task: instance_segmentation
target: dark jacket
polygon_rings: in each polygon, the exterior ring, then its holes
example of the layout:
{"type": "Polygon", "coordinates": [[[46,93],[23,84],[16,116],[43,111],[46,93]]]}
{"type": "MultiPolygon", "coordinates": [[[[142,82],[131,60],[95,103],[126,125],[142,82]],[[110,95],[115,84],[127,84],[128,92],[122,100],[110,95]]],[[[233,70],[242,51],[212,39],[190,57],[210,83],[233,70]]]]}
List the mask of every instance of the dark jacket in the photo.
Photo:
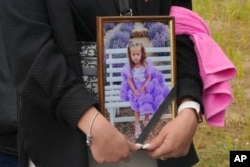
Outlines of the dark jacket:
{"type": "MultiPolygon", "coordinates": [[[[58,166],[63,167],[74,166],[72,167],[88,166],[87,147],[85,143],[85,136],[77,130],[77,123],[82,114],[91,106],[95,105],[97,102],[92,94],[87,91],[82,85],[80,81],[81,71],[80,59],[76,44],[76,40],[94,41],[96,36],[95,19],[95,15],[119,15],[119,11],[117,8],[117,0],[97,0],[82,0],[74,3],[81,3],[81,15],[87,25],[88,32],[80,32],[81,28],[77,27],[79,21],[72,13],[69,0],[45,0],[35,1],[25,0],[21,1],[15,0],[5,2],[3,13],[5,14],[4,21],[4,30],[8,54],[12,56],[16,83],[19,95],[21,96],[21,108],[19,120],[19,140],[21,163],[21,167],[26,167],[26,161],[22,161],[26,153],[38,167],[53,167],[58,166]],[[91,33],[92,38],[86,34],[91,33]]],[[[178,97],[182,98],[187,96],[192,97],[201,103],[201,96],[202,84],[199,75],[196,57],[193,49],[193,45],[190,41],[187,36],[182,36],[177,39],[178,64],[183,68],[178,68],[178,77],[180,85],[178,97]]],[[[157,14],[158,8],[149,14],[157,14]]],[[[147,4],[148,9],[152,8],[147,4]]]]}
{"type": "Polygon", "coordinates": [[[14,84],[14,79],[11,70],[11,60],[9,56],[8,58],[6,53],[5,53],[3,36],[2,25],[2,13],[1,15],[2,0],[0,0],[0,54],[0,152],[5,152],[13,154],[17,154],[17,117],[16,92],[14,84]]]}

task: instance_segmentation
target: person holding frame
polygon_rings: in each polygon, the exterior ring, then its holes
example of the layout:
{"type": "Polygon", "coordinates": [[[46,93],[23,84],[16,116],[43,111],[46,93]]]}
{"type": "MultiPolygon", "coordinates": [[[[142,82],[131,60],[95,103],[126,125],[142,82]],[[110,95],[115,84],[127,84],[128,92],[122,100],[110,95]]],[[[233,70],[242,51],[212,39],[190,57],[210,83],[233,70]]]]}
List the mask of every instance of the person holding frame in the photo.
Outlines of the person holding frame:
{"type": "MultiPolygon", "coordinates": [[[[134,144],[129,142],[107,121],[105,117],[98,113],[98,105],[93,95],[87,91],[81,84],[81,69],[76,41],[96,41],[96,16],[120,16],[118,0],[49,0],[31,1],[5,0],[3,7],[3,24],[4,34],[7,46],[7,53],[13,60],[13,67],[18,93],[20,97],[19,138],[20,167],[27,167],[28,158],[38,167],[72,166],[77,167],[88,166],[88,144],[95,160],[100,163],[109,163],[129,160],[130,152],[140,149],[134,144]],[[86,136],[89,143],[85,144],[86,136]]],[[[194,109],[185,107],[180,114],[163,128],[158,136],[145,148],[153,158],[158,159],[158,166],[172,166],[185,167],[194,165],[198,160],[192,145],[192,140],[198,124],[197,115],[194,109]]],[[[200,75],[196,56],[192,42],[187,35],[177,35],[176,40],[177,61],[178,105],[188,101],[192,101],[200,105],[200,111],[203,112],[202,95],[203,84],[200,75]]],[[[174,5],[190,9],[192,5],[191,0],[161,0],[137,1],[131,0],[130,5],[134,15],[169,15],[170,7],[174,5]]]]}

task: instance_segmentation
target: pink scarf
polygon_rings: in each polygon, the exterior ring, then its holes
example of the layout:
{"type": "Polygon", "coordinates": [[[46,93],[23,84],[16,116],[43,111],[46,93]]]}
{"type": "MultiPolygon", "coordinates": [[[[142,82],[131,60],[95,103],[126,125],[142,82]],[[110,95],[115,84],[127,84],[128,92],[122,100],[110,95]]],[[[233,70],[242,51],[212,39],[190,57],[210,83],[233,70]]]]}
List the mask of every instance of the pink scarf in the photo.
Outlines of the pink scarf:
{"type": "Polygon", "coordinates": [[[231,86],[229,80],[236,76],[236,69],[232,63],[217,44],[210,36],[210,33],[208,27],[201,17],[192,11],[181,7],[173,6],[171,9],[170,15],[175,17],[175,33],[178,35],[182,34],[186,34],[190,35],[190,39],[193,41],[198,60],[200,70],[200,74],[204,85],[203,99],[206,121],[211,125],[220,127],[224,126],[225,111],[227,107],[231,104],[233,98],[231,91],[231,86]]]}

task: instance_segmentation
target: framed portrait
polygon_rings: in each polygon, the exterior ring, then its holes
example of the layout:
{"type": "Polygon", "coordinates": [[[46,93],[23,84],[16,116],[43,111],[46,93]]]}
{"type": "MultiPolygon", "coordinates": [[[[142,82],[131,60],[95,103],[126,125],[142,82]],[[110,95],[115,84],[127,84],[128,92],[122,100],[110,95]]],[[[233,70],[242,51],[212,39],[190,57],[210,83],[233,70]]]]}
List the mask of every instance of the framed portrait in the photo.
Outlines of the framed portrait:
{"type": "MultiPolygon", "coordinates": [[[[100,110],[115,127],[120,131],[130,140],[134,142],[138,138],[145,127],[147,127],[148,123],[170,91],[176,85],[176,68],[175,47],[174,24],[174,18],[169,16],[114,16],[110,17],[97,17],[97,72],[98,90],[97,96],[100,106],[100,110]]],[[[174,118],[176,114],[176,103],[175,99],[165,110],[159,121],[145,141],[151,140],[167,122],[174,118]]]]}

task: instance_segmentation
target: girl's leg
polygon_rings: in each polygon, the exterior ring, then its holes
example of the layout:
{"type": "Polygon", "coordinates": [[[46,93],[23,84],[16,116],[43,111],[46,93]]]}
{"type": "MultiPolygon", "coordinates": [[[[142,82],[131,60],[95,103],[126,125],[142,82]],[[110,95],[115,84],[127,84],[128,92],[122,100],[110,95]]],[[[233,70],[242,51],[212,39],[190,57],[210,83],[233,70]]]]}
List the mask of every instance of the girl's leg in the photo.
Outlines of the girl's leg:
{"type": "Polygon", "coordinates": [[[143,123],[145,127],[146,127],[149,121],[149,118],[150,114],[145,114],[145,117],[143,123]]]}
{"type": "Polygon", "coordinates": [[[140,112],[136,112],[135,110],[135,124],[140,124],[140,112]]]}
{"type": "Polygon", "coordinates": [[[135,138],[138,138],[141,133],[140,118],[140,113],[139,112],[135,112],[135,138]]]}

